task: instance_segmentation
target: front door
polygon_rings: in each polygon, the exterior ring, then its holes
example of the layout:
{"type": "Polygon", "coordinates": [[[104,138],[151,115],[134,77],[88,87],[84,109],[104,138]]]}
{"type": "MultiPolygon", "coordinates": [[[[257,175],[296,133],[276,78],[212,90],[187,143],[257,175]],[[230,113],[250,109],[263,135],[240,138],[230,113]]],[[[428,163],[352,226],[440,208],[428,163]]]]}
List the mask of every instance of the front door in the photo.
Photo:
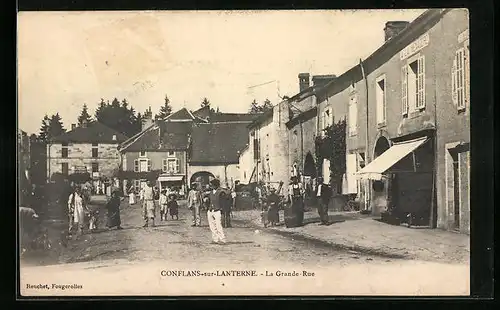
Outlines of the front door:
{"type": "Polygon", "coordinates": [[[453,162],[453,187],[454,209],[454,227],[456,230],[460,230],[460,222],[461,218],[460,217],[460,179],[459,168],[458,155],[459,154],[456,153],[452,154],[453,162]]]}

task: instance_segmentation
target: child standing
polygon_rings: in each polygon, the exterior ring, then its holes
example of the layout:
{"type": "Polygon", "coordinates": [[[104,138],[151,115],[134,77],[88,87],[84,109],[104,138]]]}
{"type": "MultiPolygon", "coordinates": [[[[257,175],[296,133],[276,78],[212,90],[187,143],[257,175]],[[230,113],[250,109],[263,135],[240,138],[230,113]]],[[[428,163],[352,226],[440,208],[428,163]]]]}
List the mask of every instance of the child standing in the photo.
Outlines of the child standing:
{"type": "Polygon", "coordinates": [[[166,190],[163,190],[160,195],[159,199],[160,209],[160,215],[161,221],[165,221],[167,218],[167,212],[168,212],[167,208],[167,204],[168,202],[167,197],[166,190]]]}
{"type": "Polygon", "coordinates": [[[170,194],[169,197],[167,204],[168,209],[172,219],[173,220],[175,216],[176,221],[177,219],[178,221],[178,204],[176,200],[176,195],[174,194],[170,194]]]}

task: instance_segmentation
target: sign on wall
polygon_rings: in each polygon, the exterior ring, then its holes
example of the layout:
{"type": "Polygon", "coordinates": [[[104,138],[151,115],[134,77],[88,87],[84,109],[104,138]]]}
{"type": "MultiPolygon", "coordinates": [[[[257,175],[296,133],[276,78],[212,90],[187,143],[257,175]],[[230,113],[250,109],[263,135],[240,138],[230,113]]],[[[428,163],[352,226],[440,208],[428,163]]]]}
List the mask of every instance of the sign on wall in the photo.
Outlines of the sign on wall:
{"type": "Polygon", "coordinates": [[[414,54],[418,52],[427,46],[428,46],[430,38],[428,33],[427,33],[423,35],[406,47],[400,52],[400,60],[403,60],[414,54]]]}

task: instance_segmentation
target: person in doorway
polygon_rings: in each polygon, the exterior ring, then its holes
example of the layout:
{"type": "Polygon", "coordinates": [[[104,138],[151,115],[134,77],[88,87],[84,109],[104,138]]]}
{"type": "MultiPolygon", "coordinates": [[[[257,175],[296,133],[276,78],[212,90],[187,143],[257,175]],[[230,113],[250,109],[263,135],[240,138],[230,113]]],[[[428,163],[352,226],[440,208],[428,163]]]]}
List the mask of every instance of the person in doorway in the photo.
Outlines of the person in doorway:
{"type": "Polygon", "coordinates": [[[193,221],[192,225],[193,227],[197,226],[201,226],[201,221],[200,212],[202,200],[201,193],[197,184],[193,183],[190,188],[190,190],[188,194],[187,202],[188,208],[192,211],[193,221]]]}
{"type": "Polygon", "coordinates": [[[271,226],[274,226],[279,223],[279,207],[280,199],[278,195],[276,193],[276,189],[272,187],[270,189],[270,193],[267,198],[268,212],[268,220],[271,226]]]}
{"type": "Polygon", "coordinates": [[[172,193],[172,194],[169,195],[167,205],[168,211],[170,215],[172,220],[178,220],[178,207],[179,209],[178,203],[176,199],[176,195],[172,193]]]}
{"type": "Polygon", "coordinates": [[[165,189],[164,188],[160,194],[159,200],[160,210],[160,219],[161,221],[165,221],[167,218],[168,210],[167,206],[168,202],[167,190],[165,189]]]}
{"type": "Polygon", "coordinates": [[[222,218],[221,211],[222,208],[221,203],[221,195],[222,191],[220,187],[220,182],[218,179],[214,179],[210,182],[211,184],[211,189],[209,201],[209,209],[207,212],[207,216],[209,225],[212,235],[212,243],[221,244],[226,244],[226,238],[223,230],[221,218],[222,218]]]}
{"type": "Polygon", "coordinates": [[[143,198],[144,201],[143,208],[145,223],[142,227],[150,227],[148,226],[154,227],[155,225],[155,207],[154,194],[155,196],[154,189],[154,180],[148,180],[148,181],[144,187],[143,198]]]}
{"type": "Polygon", "coordinates": [[[302,226],[303,222],[304,214],[304,192],[303,187],[299,180],[297,176],[293,176],[291,179],[291,183],[289,186],[288,195],[288,199],[291,204],[291,211],[294,216],[295,220],[294,221],[293,226],[302,226]]]}
{"type": "Polygon", "coordinates": [[[69,234],[71,234],[75,225],[77,228],[77,234],[80,235],[83,233],[83,228],[85,217],[85,213],[83,199],[80,187],[77,186],[69,197],[68,199],[69,221],[69,234]]]}
{"type": "Polygon", "coordinates": [[[319,225],[329,225],[328,207],[330,201],[331,195],[331,190],[329,186],[323,182],[323,178],[319,177],[317,181],[317,187],[315,193],[316,193],[318,213],[319,213],[321,223],[319,225]]]}
{"type": "Polygon", "coordinates": [[[116,229],[120,230],[122,229],[121,225],[120,208],[120,202],[119,191],[120,190],[116,189],[111,193],[111,197],[106,206],[107,212],[107,225],[108,229],[110,229],[116,227],[116,229]]]}

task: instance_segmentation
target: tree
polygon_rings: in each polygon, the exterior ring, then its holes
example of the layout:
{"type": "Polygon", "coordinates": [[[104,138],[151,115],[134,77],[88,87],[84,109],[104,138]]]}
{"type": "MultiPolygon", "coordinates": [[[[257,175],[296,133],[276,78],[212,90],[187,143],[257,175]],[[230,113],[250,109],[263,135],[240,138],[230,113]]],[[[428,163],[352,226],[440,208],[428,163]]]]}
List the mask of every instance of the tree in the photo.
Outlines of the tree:
{"type": "Polygon", "coordinates": [[[92,121],[92,117],[89,115],[87,106],[88,105],[84,104],[80,115],[78,118],[78,126],[80,126],[84,123],[89,123],[92,121]]]}
{"type": "Polygon", "coordinates": [[[42,141],[46,142],[48,138],[49,132],[50,119],[47,114],[43,117],[42,124],[42,125],[40,129],[39,136],[40,141],[42,141]]]}
{"type": "Polygon", "coordinates": [[[254,99],[251,104],[251,106],[249,110],[249,113],[262,113],[267,111],[273,108],[273,106],[270,100],[269,99],[265,99],[265,100],[260,106],[255,99],[254,99]]]}
{"type": "Polygon", "coordinates": [[[103,124],[129,137],[130,137],[141,131],[141,122],[142,118],[138,114],[136,117],[134,108],[130,106],[126,99],[123,99],[121,103],[117,98],[114,98],[112,103],[106,102],[102,98],[95,112],[95,118],[103,124]]]}
{"type": "Polygon", "coordinates": [[[172,107],[170,104],[170,100],[167,95],[165,95],[164,104],[160,109],[159,114],[155,115],[155,118],[158,119],[163,119],[170,115],[172,112],[172,107]]]}
{"type": "Polygon", "coordinates": [[[62,134],[66,131],[63,126],[62,119],[59,114],[60,113],[56,113],[56,114],[51,116],[48,122],[48,127],[46,135],[46,139],[48,140],[58,136],[62,134]]]}
{"type": "Polygon", "coordinates": [[[201,107],[203,108],[204,107],[208,107],[206,106],[210,107],[210,103],[211,104],[209,100],[205,97],[204,97],[201,103],[201,107]]]}

